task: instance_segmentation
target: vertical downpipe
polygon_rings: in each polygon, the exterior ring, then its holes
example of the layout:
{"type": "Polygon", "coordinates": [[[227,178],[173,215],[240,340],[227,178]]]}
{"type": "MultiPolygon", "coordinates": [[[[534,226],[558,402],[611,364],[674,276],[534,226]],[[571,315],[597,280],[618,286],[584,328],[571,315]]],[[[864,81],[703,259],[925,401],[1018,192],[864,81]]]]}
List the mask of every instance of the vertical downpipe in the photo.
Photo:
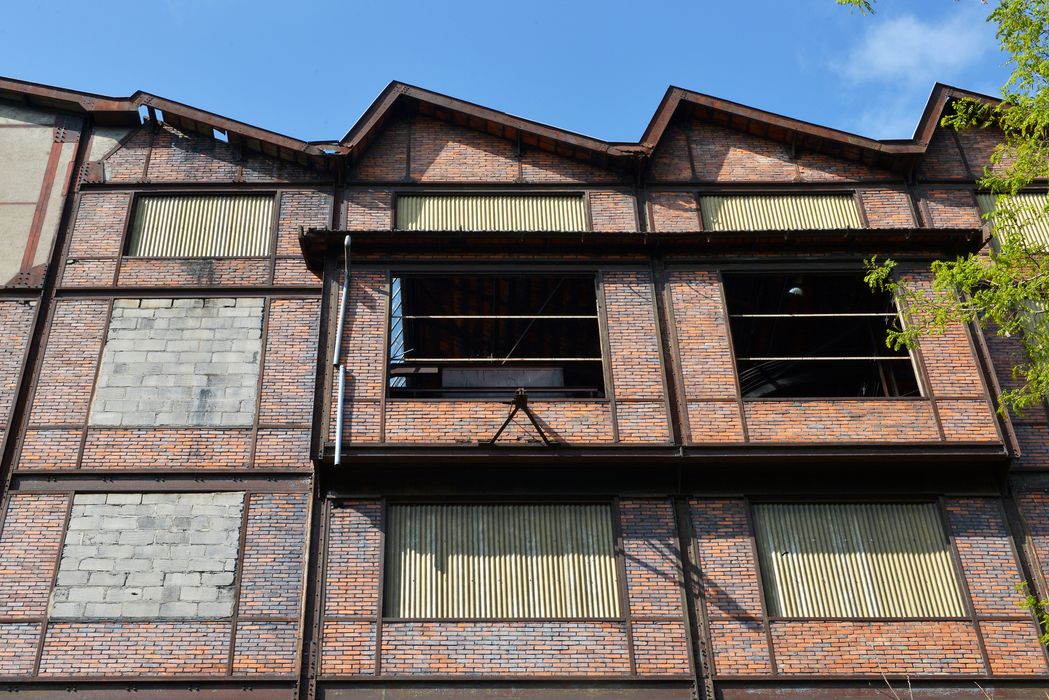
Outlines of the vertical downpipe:
{"type": "Polygon", "coordinates": [[[344,240],[344,276],[338,314],[337,329],[334,348],[333,365],[338,371],[338,381],[336,423],[334,465],[339,467],[342,457],[342,440],[345,404],[345,393],[346,371],[345,365],[341,362],[343,336],[347,303],[349,294],[350,282],[351,237],[347,235],[344,240]]]}

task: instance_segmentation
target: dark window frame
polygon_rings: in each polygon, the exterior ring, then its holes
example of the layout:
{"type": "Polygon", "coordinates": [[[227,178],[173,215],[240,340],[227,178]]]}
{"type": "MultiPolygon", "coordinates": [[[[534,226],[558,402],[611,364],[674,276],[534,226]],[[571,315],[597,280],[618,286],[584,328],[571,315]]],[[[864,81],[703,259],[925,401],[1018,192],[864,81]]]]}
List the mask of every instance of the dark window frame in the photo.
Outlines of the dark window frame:
{"type": "Polygon", "coordinates": [[[837,276],[854,275],[861,279],[862,271],[854,266],[840,266],[820,267],[809,265],[790,265],[765,268],[735,266],[723,268],[719,273],[725,300],[724,310],[741,400],[746,402],[769,401],[823,400],[838,401],[879,400],[913,401],[929,399],[927,380],[920,361],[920,353],[915,349],[909,349],[897,355],[886,354],[884,343],[872,338],[873,350],[882,354],[861,355],[790,356],[784,355],[741,356],[741,349],[736,341],[738,325],[734,328],[733,319],[759,320],[780,318],[794,320],[837,319],[859,319],[875,317],[890,318],[900,325],[903,319],[897,298],[886,298],[893,310],[882,312],[867,311],[811,313],[734,313],[724,279],[734,276],[764,276],[770,279],[789,276],[837,276]],[[807,393],[773,396],[750,396],[744,387],[741,362],[874,362],[882,382],[882,391],[876,394],[834,393],[807,393]],[[888,389],[883,366],[884,362],[908,363],[913,374],[914,390],[907,393],[894,393],[888,389]]]}
{"type": "MultiPolygon", "coordinates": [[[[396,374],[411,374],[394,372],[394,335],[397,331],[395,296],[399,293],[395,290],[396,279],[428,277],[433,278],[462,276],[502,278],[527,278],[540,276],[550,278],[579,278],[593,281],[594,313],[583,315],[522,315],[522,319],[534,318],[594,320],[594,340],[599,356],[582,358],[540,360],[526,359],[459,360],[457,368],[462,369],[491,367],[498,362],[513,368],[531,365],[539,368],[563,368],[567,362],[595,363],[598,382],[592,387],[551,387],[543,389],[528,388],[530,401],[569,401],[608,402],[612,401],[609,376],[610,368],[607,344],[607,320],[602,296],[601,271],[594,268],[559,270],[545,268],[529,272],[518,268],[508,269],[488,268],[437,269],[409,267],[405,269],[393,268],[388,271],[387,284],[390,300],[386,317],[387,331],[385,341],[384,395],[387,401],[409,400],[414,401],[478,401],[505,402],[513,397],[516,387],[505,386],[477,387],[458,392],[448,388],[405,388],[401,391],[390,383],[396,374]]],[[[413,362],[431,361],[435,364],[456,365],[457,360],[446,358],[413,358],[413,362]]],[[[399,318],[426,319],[427,315],[406,315],[399,318]]],[[[458,316],[470,317],[470,313],[458,316]]]]}

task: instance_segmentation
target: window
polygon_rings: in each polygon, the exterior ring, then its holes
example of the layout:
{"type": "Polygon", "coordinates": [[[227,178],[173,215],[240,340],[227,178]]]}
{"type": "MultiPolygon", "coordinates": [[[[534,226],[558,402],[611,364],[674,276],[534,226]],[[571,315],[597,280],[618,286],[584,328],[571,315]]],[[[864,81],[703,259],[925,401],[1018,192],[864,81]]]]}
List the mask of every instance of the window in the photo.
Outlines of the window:
{"type": "Polygon", "coordinates": [[[129,256],[178,258],[185,257],[235,257],[264,256],[269,254],[274,203],[272,195],[137,196],[133,221],[127,252],[129,256]]]}
{"type": "Polygon", "coordinates": [[[389,388],[391,397],[509,397],[518,387],[527,389],[530,396],[552,398],[604,396],[603,369],[594,277],[590,275],[394,275],[391,285],[389,388]]]}
{"type": "MultiPolygon", "coordinates": [[[[1011,217],[1002,222],[1007,234],[1019,231],[1026,245],[1049,249],[1049,220],[1044,211],[1049,202],[1045,193],[1020,193],[1010,198],[1011,210],[1016,218],[1011,217]]],[[[979,193],[976,198],[982,214],[987,214],[996,209],[996,195],[988,193],[979,193]]]]}
{"type": "Polygon", "coordinates": [[[762,578],[770,617],[964,617],[966,613],[958,581],[935,503],[917,504],[755,504],[753,514],[762,578]]]}
{"type": "Polygon", "coordinates": [[[756,195],[700,196],[700,204],[705,230],[717,231],[835,229],[858,228],[862,226],[857,203],[851,194],[839,195],[756,195]]]}
{"type": "Polygon", "coordinates": [[[444,231],[585,231],[587,219],[583,196],[579,195],[398,195],[396,206],[396,229],[401,230],[444,231]]]}
{"type": "Polygon", "coordinates": [[[726,273],[723,278],[741,393],[746,398],[850,397],[919,396],[920,392],[911,357],[906,349],[894,350],[886,347],[886,331],[900,320],[890,294],[872,292],[859,272],[803,273],[726,273]]]}
{"type": "Polygon", "coordinates": [[[614,551],[611,508],[604,504],[553,505],[391,505],[388,509],[384,582],[385,616],[399,618],[611,618],[620,616],[619,585],[614,551]]]}

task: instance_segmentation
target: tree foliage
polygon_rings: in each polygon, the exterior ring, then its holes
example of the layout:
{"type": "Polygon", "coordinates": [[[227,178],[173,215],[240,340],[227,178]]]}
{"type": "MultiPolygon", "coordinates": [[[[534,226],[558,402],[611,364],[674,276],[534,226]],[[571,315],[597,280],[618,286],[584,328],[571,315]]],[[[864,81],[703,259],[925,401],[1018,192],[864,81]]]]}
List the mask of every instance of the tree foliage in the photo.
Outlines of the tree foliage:
{"type": "MultiPolygon", "coordinates": [[[[888,343],[896,347],[916,345],[922,336],[940,334],[958,323],[979,323],[987,332],[1019,338],[1028,357],[1011,368],[1017,384],[1001,396],[1001,410],[1020,411],[1049,398],[1049,250],[1026,235],[1035,219],[1049,216],[1049,197],[1043,197],[1032,209],[1031,198],[1019,194],[1033,184],[1043,184],[1049,176],[1049,0],[1000,0],[987,19],[997,25],[997,38],[1009,61],[1010,75],[1002,90],[1001,103],[969,98],[955,100],[940,124],[958,130],[993,128],[1000,130],[1000,138],[977,186],[997,196],[994,210],[984,215],[991,225],[993,243],[986,251],[932,263],[932,289],[918,289],[896,274],[893,260],[868,260],[868,283],[896,294],[906,312],[907,326],[890,331],[888,343]]],[[[873,12],[870,0],[836,0],[865,13],[873,12]]]]}

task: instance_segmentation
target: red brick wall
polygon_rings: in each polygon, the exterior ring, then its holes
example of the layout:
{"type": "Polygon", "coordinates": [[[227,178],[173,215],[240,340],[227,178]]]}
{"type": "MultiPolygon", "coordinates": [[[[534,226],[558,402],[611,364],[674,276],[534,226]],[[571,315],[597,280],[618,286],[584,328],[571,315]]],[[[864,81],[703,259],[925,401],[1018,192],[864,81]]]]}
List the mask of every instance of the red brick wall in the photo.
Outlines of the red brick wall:
{"type": "Polygon", "coordinates": [[[862,205],[868,221],[868,225],[872,228],[906,228],[918,226],[911,208],[911,198],[905,189],[901,187],[877,189],[865,188],[859,190],[862,205]]]}
{"type": "MultiPolygon", "coordinates": [[[[528,621],[387,620],[382,623],[381,674],[386,675],[475,675],[479,673],[498,675],[628,675],[632,673],[629,639],[633,639],[633,667],[638,675],[682,677],[690,673],[689,649],[682,590],[679,546],[672,503],[664,499],[623,499],[619,507],[628,600],[621,601],[624,621],[579,620],[575,621],[532,620],[528,621]]],[[[333,504],[327,535],[321,667],[325,676],[375,674],[375,632],[381,581],[383,511],[379,500],[354,500],[333,504]]]]}
{"type": "Polygon", "coordinates": [[[24,301],[8,300],[0,303],[0,335],[3,339],[4,352],[0,354],[0,431],[9,418],[21,376],[22,363],[35,314],[37,301],[24,301]]]}
{"type": "Polygon", "coordinates": [[[648,201],[648,213],[650,230],[663,232],[680,232],[695,231],[702,228],[702,224],[698,204],[698,198],[694,192],[654,192],[649,194],[648,201]]]}
{"type": "Polygon", "coordinates": [[[622,499],[619,504],[619,514],[623,545],[630,620],[637,674],[681,675],[690,673],[689,646],[685,625],[686,615],[683,606],[683,596],[680,547],[672,502],[665,499],[622,499]]]}
{"type": "Polygon", "coordinates": [[[379,589],[382,557],[383,505],[377,500],[333,503],[329,523],[324,600],[324,613],[329,616],[374,616],[378,614],[379,589]]]}
{"type": "Polygon", "coordinates": [[[721,286],[717,271],[711,268],[698,268],[693,270],[674,270],[668,272],[667,284],[670,294],[670,312],[673,318],[673,337],[677,342],[681,392],[688,405],[688,440],[698,443],[708,441],[723,442],[742,440],[742,423],[739,415],[734,356],[731,349],[727,317],[721,295],[721,286]]]}
{"type": "Polygon", "coordinates": [[[256,617],[284,617],[297,619],[300,613],[308,523],[309,497],[303,493],[289,493],[269,494],[256,493],[251,495],[248,511],[240,586],[239,619],[243,621],[256,617]]]}
{"type": "Polygon", "coordinates": [[[32,427],[62,424],[81,424],[86,420],[99,354],[105,335],[105,327],[109,304],[108,300],[90,299],[60,299],[55,302],[50,331],[39,372],[29,420],[32,427]]]}
{"type": "MultiPolygon", "coordinates": [[[[387,305],[386,276],[380,272],[353,272],[342,353],[347,366],[346,413],[342,436],[350,444],[370,442],[468,444],[492,438],[511,410],[504,401],[452,400],[429,401],[395,398],[383,399],[384,366],[387,355],[386,339],[387,305]]],[[[612,385],[606,388],[606,395],[614,392],[619,440],[623,443],[668,442],[670,438],[669,418],[666,413],[659,339],[655,318],[654,289],[650,272],[622,271],[601,274],[604,307],[608,320],[612,385]]],[[[598,400],[536,400],[529,405],[550,436],[569,443],[610,443],[615,440],[611,403],[598,400]]],[[[499,441],[504,444],[527,443],[542,440],[523,415],[509,426],[499,441]]],[[[333,372],[330,388],[329,440],[334,440],[337,380],[333,372]]]]}
{"type": "Polygon", "coordinates": [[[38,623],[6,623],[0,625],[0,674],[7,676],[22,676],[31,674],[33,670],[37,647],[39,641],[40,627],[38,623]]]}
{"type": "Polygon", "coordinates": [[[234,675],[250,675],[257,674],[276,675],[285,674],[289,675],[297,673],[299,666],[298,658],[296,654],[300,639],[300,630],[297,622],[241,622],[237,624],[233,668],[234,675]]]}
{"type": "Polygon", "coordinates": [[[3,529],[0,541],[0,617],[38,619],[46,614],[57,557],[63,540],[65,518],[68,505],[68,498],[61,495],[16,493],[11,496],[3,522],[3,529]]]}
{"type": "Polygon", "coordinates": [[[131,257],[121,261],[118,276],[118,284],[125,287],[200,286],[264,286],[269,284],[272,272],[272,262],[268,259],[257,258],[175,259],[152,259],[131,257]]]}
{"type": "Polygon", "coordinates": [[[312,298],[271,298],[268,311],[268,334],[259,402],[259,430],[248,428],[88,428],[81,448],[79,433],[84,430],[109,301],[100,299],[60,299],[57,303],[30,416],[30,427],[21,444],[18,469],[99,469],[103,470],[186,469],[237,469],[252,468],[312,470],[309,451],[320,300],[312,298]]]}
{"type": "Polygon", "coordinates": [[[934,414],[929,401],[897,400],[838,400],[762,400],[748,401],[744,405],[749,437],[752,442],[893,442],[938,441],[939,435],[934,414]]]}
{"type": "Polygon", "coordinates": [[[590,192],[589,198],[590,212],[593,230],[600,232],[631,232],[639,230],[635,200],[631,193],[624,191],[601,191],[595,190],[590,192]]]}
{"type": "Polygon", "coordinates": [[[208,183],[325,181],[331,179],[329,174],[286,161],[267,157],[247,149],[206,137],[185,134],[164,123],[156,131],[146,124],[132,134],[122,147],[117,149],[104,160],[107,183],[159,183],[204,182],[208,183]]]}
{"type": "Polygon", "coordinates": [[[946,189],[928,188],[921,192],[921,204],[927,213],[927,226],[934,227],[960,227],[979,228],[983,223],[975,199],[973,191],[969,189],[946,189]]]}
{"type": "Polygon", "coordinates": [[[778,671],[783,674],[903,674],[912,675],[983,674],[985,669],[976,635],[971,624],[966,622],[804,622],[784,621],[771,624],[778,671]]]}
{"type": "Polygon", "coordinates": [[[40,669],[40,677],[101,676],[139,676],[220,675],[226,673],[231,625],[227,622],[193,621],[158,621],[142,622],[120,621],[116,622],[100,622],[52,623],[48,628],[40,669]]]}
{"type": "MultiPolygon", "coordinates": [[[[386,441],[392,443],[411,443],[474,444],[478,441],[491,439],[508,416],[510,408],[506,402],[453,400],[423,401],[408,399],[388,399],[386,405],[385,432],[386,441]]],[[[530,401],[529,406],[549,438],[571,444],[612,443],[611,412],[609,403],[598,401],[544,401],[530,401]]],[[[520,416],[501,434],[499,443],[505,445],[542,443],[541,439],[526,417],[520,416]]]]}
{"type": "Polygon", "coordinates": [[[514,141],[419,114],[393,121],[380,132],[355,164],[351,175],[359,181],[381,182],[402,181],[407,177],[421,183],[470,182],[487,184],[544,183],[564,184],[614,182],[624,180],[621,174],[583,162],[524,145],[519,156],[515,155],[514,141]]]}
{"type": "Polygon", "coordinates": [[[1012,552],[999,501],[991,498],[945,499],[947,518],[976,615],[976,621],[905,621],[781,620],[765,621],[761,600],[761,584],[745,503],[742,499],[693,499],[690,504],[699,572],[716,676],[814,674],[907,674],[912,676],[962,673],[975,674],[1044,675],[1048,670],[1032,618],[1015,605],[1018,599],[1014,585],[1023,578],[1012,552]],[[988,654],[985,660],[977,628],[988,654]],[[767,648],[770,634],[774,653],[767,648]]]}
{"type": "Polygon", "coordinates": [[[312,470],[309,452],[309,436],[312,426],[320,312],[320,300],[316,298],[271,299],[267,331],[265,364],[263,369],[259,405],[258,424],[267,428],[258,432],[255,449],[255,467],[312,470]]]}
{"type": "Polygon", "coordinates": [[[696,179],[705,182],[844,182],[861,179],[893,179],[891,173],[848,161],[834,159],[800,148],[793,159],[788,145],[723,127],[697,121],[689,125],[670,129],[653,154],[650,176],[653,181],[690,181],[694,166],[696,179]],[[688,162],[690,149],[692,162],[688,162]]]}
{"type": "Polygon", "coordinates": [[[574,675],[628,675],[630,668],[624,625],[620,622],[405,622],[384,623],[382,643],[382,668],[385,675],[430,675],[453,674],[518,675],[532,677],[574,675]]]}
{"type": "Polygon", "coordinates": [[[740,499],[712,499],[690,500],[691,521],[695,542],[699,584],[706,609],[713,659],[714,671],[717,675],[766,674],[772,671],[761,602],[760,578],[751,540],[749,523],[744,501],[740,499]]]}
{"type": "Polygon", "coordinates": [[[668,417],[665,410],[660,341],[655,318],[654,289],[651,274],[647,272],[606,272],[601,277],[608,332],[612,386],[605,389],[615,395],[619,422],[619,438],[621,442],[670,441],[668,417]]]}
{"type": "Polygon", "coordinates": [[[967,178],[969,175],[960,151],[957,145],[953,131],[941,127],[936,129],[930,142],[928,148],[917,169],[917,176],[924,180],[937,180],[967,178]]]}

